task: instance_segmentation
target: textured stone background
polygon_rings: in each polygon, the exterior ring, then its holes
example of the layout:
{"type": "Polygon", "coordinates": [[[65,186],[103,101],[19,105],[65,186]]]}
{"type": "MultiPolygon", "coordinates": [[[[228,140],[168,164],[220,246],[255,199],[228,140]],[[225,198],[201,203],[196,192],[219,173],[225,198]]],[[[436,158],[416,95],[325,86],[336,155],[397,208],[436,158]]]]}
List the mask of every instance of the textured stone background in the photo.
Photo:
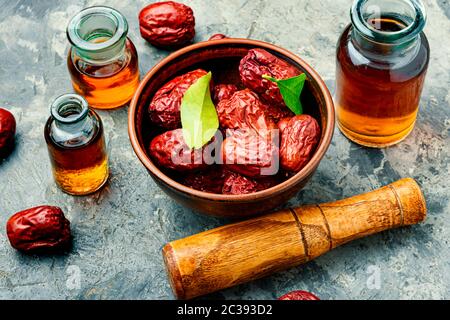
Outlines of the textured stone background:
{"type": "MultiPolygon", "coordinates": [[[[179,206],[162,193],[150,178],[132,151],[127,134],[127,108],[111,112],[100,112],[105,125],[111,160],[112,175],[107,187],[93,196],[77,198],[65,195],[53,183],[43,133],[49,103],[56,96],[71,91],[65,60],[67,45],[65,28],[69,18],[83,7],[99,4],[113,6],[124,13],[130,24],[130,36],[139,50],[141,71],[144,75],[154,64],[168,54],[146,44],[138,34],[137,12],[150,1],[13,0],[0,0],[0,106],[12,110],[18,121],[17,147],[12,156],[0,165],[0,298],[127,299],[173,299],[164,270],[160,250],[166,242],[220,225],[226,221],[200,216],[179,206]],[[9,245],[3,228],[9,216],[22,209],[41,204],[61,205],[71,221],[75,238],[73,251],[63,256],[26,256],[16,252],[9,245]],[[73,279],[80,274],[80,287],[73,279]]],[[[331,201],[374,189],[403,177],[412,176],[422,185],[428,203],[429,219],[422,225],[387,232],[346,245],[306,265],[248,284],[214,294],[207,298],[246,299],[272,299],[293,289],[311,290],[324,299],[450,299],[450,221],[449,217],[450,125],[450,4],[448,0],[424,0],[430,17],[426,32],[431,43],[432,57],[418,123],[412,134],[400,145],[384,150],[369,150],[350,143],[337,130],[330,149],[311,182],[290,204],[311,203],[331,201]],[[370,289],[366,283],[374,267],[380,269],[381,289],[370,289]]],[[[192,0],[186,2],[194,9],[197,20],[197,41],[206,40],[211,34],[219,32],[238,37],[248,37],[275,43],[298,54],[316,68],[333,91],[334,84],[335,43],[348,21],[351,0],[221,1],[192,0]]]]}

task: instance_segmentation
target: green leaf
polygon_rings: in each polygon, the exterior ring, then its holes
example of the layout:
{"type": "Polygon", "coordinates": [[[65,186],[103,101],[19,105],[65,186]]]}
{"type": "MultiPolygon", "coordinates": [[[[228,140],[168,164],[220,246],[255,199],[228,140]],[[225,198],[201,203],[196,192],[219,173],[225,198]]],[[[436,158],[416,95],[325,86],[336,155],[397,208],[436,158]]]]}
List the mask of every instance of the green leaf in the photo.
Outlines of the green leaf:
{"type": "Polygon", "coordinates": [[[276,79],[267,75],[261,76],[265,79],[275,82],[280,90],[280,92],[286,105],[294,114],[299,115],[303,113],[303,109],[302,104],[300,100],[300,96],[303,89],[306,78],[306,74],[302,73],[301,75],[294,77],[286,79],[276,79]]]}
{"type": "Polygon", "coordinates": [[[217,131],[219,127],[219,119],[214,105],[211,98],[210,89],[210,83],[212,76],[211,71],[208,74],[202,77],[189,87],[189,89],[185,92],[180,109],[183,132],[183,136],[187,145],[191,148],[196,149],[201,148],[210,141],[217,131]]]}

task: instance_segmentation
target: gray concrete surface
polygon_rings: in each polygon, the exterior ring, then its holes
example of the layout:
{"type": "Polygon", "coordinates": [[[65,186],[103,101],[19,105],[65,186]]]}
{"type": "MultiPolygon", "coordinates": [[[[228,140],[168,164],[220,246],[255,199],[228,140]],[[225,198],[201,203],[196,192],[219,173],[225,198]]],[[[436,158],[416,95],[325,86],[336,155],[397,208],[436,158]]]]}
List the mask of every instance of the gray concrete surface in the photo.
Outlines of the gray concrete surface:
{"type": "MultiPolygon", "coordinates": [[[[67,44],[65,29],[68,19],[81,8],[96,4],[105,4],[121,10],[129,20],[131,37],[139,50],[141,71],[144,75],[154,64],[169,53],[149,46],[139,37],[137,13],[148,1],[23,0],[19,1],[0,0],[0,106],[12,110],[18,121],[17,147],[12,156],[0,164],[0,299],[173,299],[163,266],[160,250],[166,242],[221,225],[227,221],[200,216],[174,203],[152,181],[132,151],[127,134],[127,108],[111,112],[100,112],[106,128],[112,173],[109,183],[103,190],[89,197],[72,197],[60,192],[53,182],[42,129],[48,114],[48,104],[55,96],[72,91],[65,63],[67,44]],[[74,249],[64,256],[25,256],[12,249],[7,240],[4,227],[9,216],[20,210],[42,204],[61,205],[72,223],[74,238],[74,249]]],[[[351,143],[336,131],[332,145],[311,183],[287,205],[331,201],[374,189],[403,177],[412,176],[420,182],[426,195],[429,211],[428,221],[421,225],[387,232],[346,245],[306,265],[212,295],[206,298],[245,299],[272,299],[294,289],[310,290],[324,299],[450,299],[450,204],[449,200],[450,136],[450,3],[446,0],[424,0],[430,16],[426,31],[431,44],[432,56],[418,122],[412,134],[400,145],[384,150],[365,149],[351,143]],[[377,273],[380,281],[377,287],[377,273]]],[[[185,0],[195,11],[197,22],[197,41],[206,40],[211,34],[219,32],[238,37],[247,37],[272,42],[295,52],[317,69],[332,90],[334,86],[335,45],[339,35],[349,21],[350,0],[223,1],[185,0]]]]}

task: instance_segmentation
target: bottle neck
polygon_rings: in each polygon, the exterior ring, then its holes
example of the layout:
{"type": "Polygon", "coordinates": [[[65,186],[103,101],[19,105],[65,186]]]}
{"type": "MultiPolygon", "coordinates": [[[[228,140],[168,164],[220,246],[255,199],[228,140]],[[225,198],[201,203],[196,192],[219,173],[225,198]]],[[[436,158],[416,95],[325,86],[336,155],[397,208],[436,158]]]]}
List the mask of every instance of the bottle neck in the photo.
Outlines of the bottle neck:
{"type": "Polygon", "coordinates": [[[72,52],[83,60],[91,64],[106,64],[122,58],[125,54],[128,29],[128,23],[121,13],[111,8],[98,6],[85,9],[72,18],[67,28],[67,35],[72,47],[72,52]]]}
{"type": "Polygon", "coordinates": [[[125,58],[126,50],[126,41],[124,41],[117,45],[112,48],[98,52],[87,51],[75,46],[72,46],[72,53],[84,61],[91,65],[105,65],[125,58]]]}
{"type": "Polygon", "coordinates": [[[95,133],[95,129],[96,123],[92,117],[86,100],[80,96],[73,94],[68,94],[60,97],[55,100],[51,107],[51,114],[52,120],[50,134],[54,142],[59,145],[69,148],[79,147],[87,142],[95,133]]]}
{"type": "Polygon", "coordinates": [[[407,60],[414,57],[420,49],[420,34],[402,43],[385,43],[376,41],[373,39],[369,39],[366,37],[354,27],[351,30],[351,37],[354,47],[363,55],[372,61],[387,62],[395,62],[400,59],[407,60]]]}
{"type": "Polygon", "coordinates": [[[405,59],[410,55],[414,55],[420,48],[421,34],[426,22],[426,16],[425,9],[420,0],[355,0],[351,10],[352,27],[351,38],[354,46],[365,56],[372,60],[395,60],[399,58],[405,59]]]}

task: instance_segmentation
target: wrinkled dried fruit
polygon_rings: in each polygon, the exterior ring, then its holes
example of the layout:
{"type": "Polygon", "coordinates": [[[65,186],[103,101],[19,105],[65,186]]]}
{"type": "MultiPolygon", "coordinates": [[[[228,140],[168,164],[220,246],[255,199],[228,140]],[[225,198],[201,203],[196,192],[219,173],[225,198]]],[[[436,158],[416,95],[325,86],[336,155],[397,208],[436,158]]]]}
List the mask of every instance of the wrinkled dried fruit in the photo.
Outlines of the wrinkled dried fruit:
{"type": "Polygon", "coordinates": [[[310,159],[320,139],[320,128],[316,120],[312,117],[308,115],[300,115],[294,117],[289,120],[282,120],[279,125],[281,133],[280,156],[280,164],[283,169],[293,172],[298,172],[305,166],[310,159]]]}
{"type": "Polygon", "coordinates": [[[183,129],[175,129],[177,130],[168,131],[154,138],[150,145],[149,152],[151,157],[156,163],[164,168],[182,172],[202,169],[206,168],[208,164],[214,163],[215,159],[212,157],[210,152],[204,152],[205,148],[213,147],[215,142],[213,141],[201,149],[190,149],[185,142],[183,136],[183,129]]]}
{"type": "Polygon", "coordinates": [[[267,114],[267,107],[261,103],[258,96],[248,88],[234,93],[230,99],[220,101],[216,108],[219,118],[221,128],[226,129],[246,129],[250,128],[259,133],[277,128],[274,122],[267,114]]]}
{"type": "Polygon", "coordinates": [[[195,20],[193,10],[189,7],[183,4],[171,1],[152,3],[143,9],[140,13],[139,17],[140,31],[143,38],[153,45],[159,47],[178,47],[192,41],[195,35],[195,20]]]}
{"type": "Polygon", "coordinates": [[[288,108],[283,108],[271,106],[267,104],[264,104],[265,108],[266,115],[274,122],[278,124],[278,122],[284,118],[289,118],[295,115],[293,114],[295,113],[291,112],[288,108]]]}
{"type": "Polygon", "coordinates": [[[313,294],[306,291],[305,291],[297,290],[299,291],[294,291],[284,295],[277,300],[320,300],[318,297],[313,294]]]}
{"type": "Polygon", "coordinates": [[[189,187],[200,191],[218,194],[221,194],[224,183],[225,173],[222,166],[213,166],[203,171],[190,173],[183,178],[183,184],[189,187]]]}
{"type": "Polygon", "coordinates": [[[263,136],[259,135],[253,129],[245,129],[243,130],[227,130],[227,136],[222,145],[222,152],[223,162],[229,170],[254,178],[276,175],[279,168],[278,149],[270,134],[263,136]]]}
{"type": "Polygon", "coordinates": [[[16,128],[16,124],[14,116],[6,109],[0,108],[0,159],[4,158],[9,155],[13,148],[14,144],[14,140],[16,128]]]}
{"type": "Polygon", "coordinates": [[[65,218],[61,209],[57,207],[47,206],[41,206],[29,209],[17,213],[10,218],[7,223],[7,234],[10,242],[13,247],[18,250],[29,253],[34,252],[43,252],[54,251],[67,248],[70,243],[71,238],[70,229],[70,222],[65,218]]]}
{"type": "Polygon", "coordinates": [[[219,84],[214,87],[213,92],[213,100],[216,105],[221,101],[223,100],[230,99],[235,92],[239,90],[238,89],[235,85],[227,84],[219,84]]]}
{"type": "Polygon", "coordinates": [[[226,35],[222,34],[215,34],[211,36],[208,40],[208,41],[219,40],[223,39],[228,38],[226,35]]]}
{"type": "Polygon", "coordinates": [[[184,94],[189,88],[189,87],[199,79],[207,74],[206,70],[198,69],[177,77],[167,83],[156,92],[149,106],[149,110],[150,120],[154,123],[168,130],[176,129],[181,127],[181,121],[180,108],[184,94]]]}
{"type": "Polygon", "coordinates": [[[263,100],[267,102],[272,108],[287,108],[284,101],[277,84],[267,79],[263,79],[262,75],[268,75],[277,79],[285,79],[298,76],[301,72],[285,61],[280,59],[263,49],[251,49],[248,53],[240,62],[239,70],[242,83],[248,88],[259,94],[263,100]]]}
{"type": "Polygon", "coordinates": [[[279,132],[283,132],[288,125],[291,119],[291,117],[287,118],[284,118],[280,120],[277,124],[278,128],[281,131],[279,132]]]}
{"type": "Polygon", "coordinates": [[[264,178],[256,180],[248,178],[242,175],[232,172],[228,171],[226,174],[225,181],[223,182],[223,186],[222,193],[229,195],[237,195],[254,193],[260,191],[270,188],[276,185],[279,182],[273,177],[264,178]]]}

